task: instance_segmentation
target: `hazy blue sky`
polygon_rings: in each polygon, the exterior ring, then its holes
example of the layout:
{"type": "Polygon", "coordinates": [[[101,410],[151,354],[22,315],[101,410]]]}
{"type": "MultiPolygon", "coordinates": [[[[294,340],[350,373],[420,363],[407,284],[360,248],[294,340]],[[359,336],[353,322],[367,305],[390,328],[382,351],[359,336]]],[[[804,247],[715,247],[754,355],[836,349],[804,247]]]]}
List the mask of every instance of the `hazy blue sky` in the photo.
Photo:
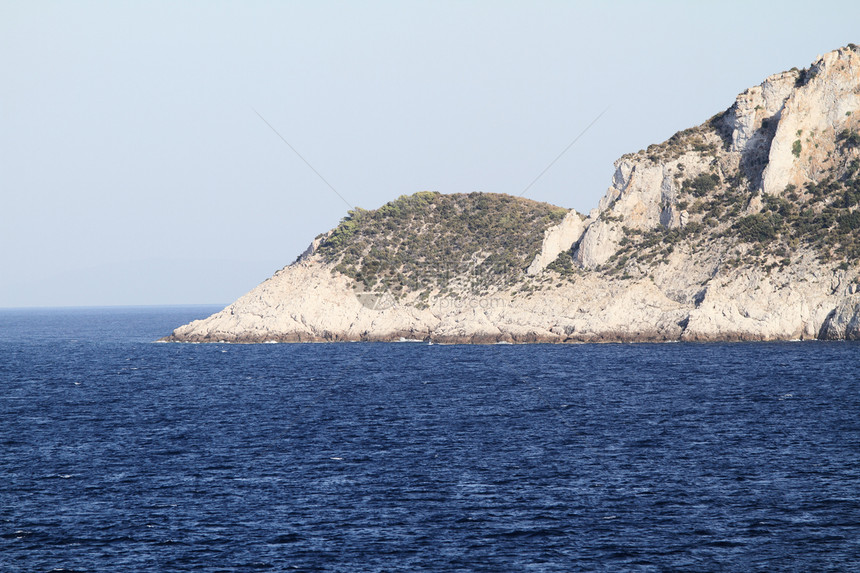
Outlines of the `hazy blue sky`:
{"type": "Polygon", "coordinates": [[[317,234],[335,225],[349,208],[255,114],[263,115],[352,205],[373,209],[400,195],[422,190],[518,193],[608,105],[609,111],[528,191],[531,198],[588,212],[610,184],[613,160],[701,122],[732,104],[737,93],[779,71],[808,65],[818,55],[860,39],[860,2],[497,2],[49,2],[0,0],[0,238],[0,306],[228,303],[295,258],[317,234]]]}

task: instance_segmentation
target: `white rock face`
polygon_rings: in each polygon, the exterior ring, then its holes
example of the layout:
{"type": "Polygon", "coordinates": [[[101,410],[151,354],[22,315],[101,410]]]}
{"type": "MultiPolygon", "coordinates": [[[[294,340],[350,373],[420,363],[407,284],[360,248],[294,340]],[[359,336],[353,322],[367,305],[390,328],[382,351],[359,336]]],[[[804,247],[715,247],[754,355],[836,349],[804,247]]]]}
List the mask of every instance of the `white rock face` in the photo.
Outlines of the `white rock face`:
{"type": "Polygon", "coordinates": [[[569,250],[578,241],[585,229],[585,223],[576,211],[570,210],[559,224],[546,230],[540,253],[535,258],[527,269],[528,275],[535,275],[542,271],[562,253],[569,250]]]}
{"type": "Polygon", "coordinates": [[[624,235],[623,228],[645,230],[661,226],[668,228],[677,228],[686,223],[686,216],[682,216],[682,210],[677,206],[678,184],[675,175],[680,171],[691,176],[697,175],[707,168],[708,162],[688,153],[669,164],[656,164],[646,159],[623,158],[616,162],[612,185],[599,203],[599,214],[595,221],[590,223],[574,256],[574,260],[583,268],[590,269],[606,262],[617,250],[619,242],[624,235]]]}
{"type": "Polygon", "coordinates": [[[799,73],[797,70],[776,74],[768,78],[759,86],[752,87],[738,96],[734,105],[727,112],[725,120],[732,131],[732,140],[731,151],[742,153],[749,149],[770,143],[766,133],[761,130],[763,120],[778,121],[786,100],[792,92],[796,84],[799,73]]]}
{"type": "Polygon", "coordinates": [[[410,307],[391,305],[372,297],[362,296],[352,288],[352,281],[339,273],[332,273],[331,265],[326,265],[318,257],[310,256],[280,271],[229,306],[204,320],[195,321],[176,330],[173,336],[179,339],[201,342],[237,342],[351,340],[372,338],[374,332],[403,333],[413,336],[423,335],[436,325],[431,313],[410,307]]]}
{"type": "Polygon", "coordinates": [[[316,258],[312,257],[284,269],[220,312],[176,329],[166,340],[192,342],[290,342],[356,340],[433,340],[439,342],[557,342],[567,340],[595,341],[620,339],[631,340],[669,340],[679,338],[681,330],[677,323],[684,317],[681,305],[669,299],[650,281],[631,289],[586,277],[579,283],[527,298],[505,291],[482,297],[431,297],[428,308],[419,310],[411,306],[369,303],[367,295],[354,292],[347,279],[316,258]]]}
{"type": "Polygon", "coordinates": [[[837,134],[843,129],[857,126],[857,114],[860,109],[860,54],[847,48],[825,54],[808,70],[806,84],[792,89],[785,101],[769,153],[767,166],[764,171],[761,189],[767,194],[780,195],[788,184],[800,186],[810,181],[816,181],[818,175],[828,168],[826,154],[815,152],[822,149],[822,143],[832,144],[837,134]],[[800,150],[796,155],[797,144],[800,150]]]}
{"type": "Polygon", "coordinates": [[[821,333],[821,337],[826,339],[839,340],[843,339],[852,340],[860,340],[860,297],[854,296],[842,301],[828,316],[824,323],[821,333]]]}
{"type": "Polygon", "coordinates": [[[617,250],[619,241],[624,236],[622,224],[615,221],[605,221],[600,219],[591,222],[579,245],[574,254],[573,260],[585,269],[592,269],[606,262],[617,250]]]}
{"type": "Polygon", "coordinates": [[[433,296],[424,310],[354,291],[350,281],[314,256],[282,270],[219,313],[176,329],[166,340],[192,342],[302,342],[350,340],[430,340],[445,343],[642,341],[790,340],[823,338],[836,339],[860,339],[860,295],[854,294],[856,274],[822,274],[814,262],[804,262],[789,270],[771,273],[750,269],[726,270],[715,260],[697,261],[677,252],[652,280],[620,281],[591,273],[556,288],[536,292],[527,298],[506,290],[481,297],[433,296]]]}

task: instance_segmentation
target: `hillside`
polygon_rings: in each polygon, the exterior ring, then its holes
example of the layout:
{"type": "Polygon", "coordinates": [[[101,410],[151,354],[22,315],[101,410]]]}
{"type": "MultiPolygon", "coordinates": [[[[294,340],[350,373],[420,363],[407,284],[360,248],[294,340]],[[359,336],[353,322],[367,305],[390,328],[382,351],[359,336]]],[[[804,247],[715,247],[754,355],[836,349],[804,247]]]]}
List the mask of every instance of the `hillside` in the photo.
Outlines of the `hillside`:
{"type": "Polygon", "coordinates": [[[417,306],[424,306],[432,293],[452,292],[482,295],[514,284],[525,276],[525,270],[540,250],[544,232],[562,220],[568,210],[531,200],[498,194],[480,193],[445,195],[435,192],[422,192],[409,196],[404,196],[373,211],[359,209],[351,212],[332,232],[324,236],[316,251],[327,264],[334,265],[334,270],[354,280],[354,288],[365,290],[380,289],[402,300],[417,294],[417,306]]]}
{"type": "Polygon", "coordinates": [[[545,204],[504,195],[477,193],[454,195],[425,192],[399,198],[375,211],[351,211],[338,227],[318,237],[298,260],[215,316],[181,327],[165,339],[170,341],[427,340],[444,342],[654,340],[763,340],[860,337],[860,297],[857,293],[860,237],[860,51],[852,44],[819,58],[808,68],[779,73],[739,95],[732,106],[697,127],[679,132],[664,142],[619,158],[610,188],[589,216],[545,204]]]}

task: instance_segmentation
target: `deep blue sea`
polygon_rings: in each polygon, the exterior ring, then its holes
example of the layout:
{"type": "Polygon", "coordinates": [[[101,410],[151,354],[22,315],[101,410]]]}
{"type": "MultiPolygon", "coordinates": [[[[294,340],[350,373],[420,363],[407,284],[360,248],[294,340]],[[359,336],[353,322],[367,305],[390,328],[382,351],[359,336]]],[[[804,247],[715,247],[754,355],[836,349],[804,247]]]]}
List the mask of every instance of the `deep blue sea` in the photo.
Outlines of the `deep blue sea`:
{"type": "Polygon", "coordinates": [[[0,310],[0,571],[503,571],[860,571],[860,343],[431,346],[426,344],[202,345],[152,343],[178,325],[218,309],[195,307],[28,310],[0,310]]]}

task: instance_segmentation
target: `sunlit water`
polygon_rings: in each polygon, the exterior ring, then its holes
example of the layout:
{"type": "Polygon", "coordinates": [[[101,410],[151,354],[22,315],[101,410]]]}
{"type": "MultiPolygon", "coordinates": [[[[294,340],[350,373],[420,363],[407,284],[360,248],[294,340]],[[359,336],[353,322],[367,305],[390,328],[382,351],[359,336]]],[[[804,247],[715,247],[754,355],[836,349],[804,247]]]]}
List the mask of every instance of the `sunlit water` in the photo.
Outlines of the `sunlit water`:
{"type": "Polygon", "coordinates": [[[0,571],[418,571],[755,571],[860,571],[860,345],[852,343],[735,344],[692,345],[452,346],[411,344],[253,345],[187,345],[150,343],[176,326],[215,309],[195,308],[0,311],[0,571]]]}

